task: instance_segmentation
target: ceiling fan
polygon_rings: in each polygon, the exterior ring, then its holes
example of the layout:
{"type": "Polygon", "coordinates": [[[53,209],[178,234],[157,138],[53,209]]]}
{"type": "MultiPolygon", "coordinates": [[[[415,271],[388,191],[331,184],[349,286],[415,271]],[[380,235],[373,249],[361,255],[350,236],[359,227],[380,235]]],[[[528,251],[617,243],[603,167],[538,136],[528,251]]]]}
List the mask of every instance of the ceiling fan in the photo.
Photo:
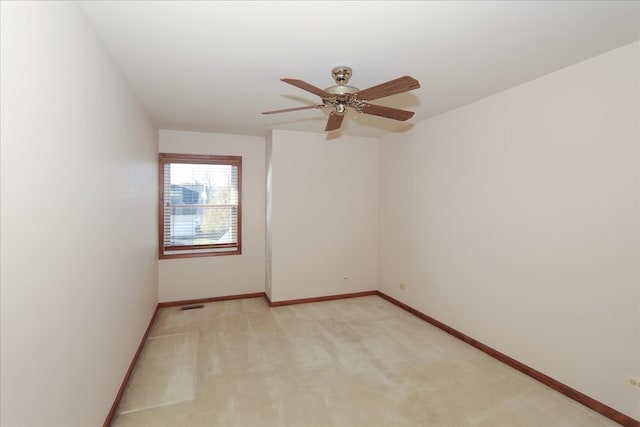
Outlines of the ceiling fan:
{"type": "Polygon", "coordinates": [[[420,88],[419,81],[409,76],[405,76],[362,90],[347,84],[352,75],[352,69],[343,65],[332,69],[332,76],[337,84],[323,90],[304,81],[296,79],[284,78],[280,80],[321,97],[322,104],[263,112],[262,114],[271,114],[311,109],[332,108],[329,118],[324,131],[332,131],[340,128],[345,115],[349,107],[360,113],[378,116],[400,121],[405,121],[413,116],[414,112],[368,103],[370,101],[420,88]]]}

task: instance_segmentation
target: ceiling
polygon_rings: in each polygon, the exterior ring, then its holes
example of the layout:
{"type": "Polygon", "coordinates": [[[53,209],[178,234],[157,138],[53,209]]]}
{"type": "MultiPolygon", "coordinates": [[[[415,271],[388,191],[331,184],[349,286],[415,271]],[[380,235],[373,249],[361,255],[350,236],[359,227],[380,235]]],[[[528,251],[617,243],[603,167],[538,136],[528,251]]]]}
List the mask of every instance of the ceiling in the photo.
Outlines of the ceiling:
{"type": "Polygon", "coordinates": [[[418,122],[640,39],[640,1],[396,1],[380,2],[358,1],[262,1],[84,1],[79,3],[134,91],[158,127],[165,129],[180,129],[251,135],[266,135],[270,129],[279,129],[322,132],[329,112],[322,110],[309,110],[264,116],[263,111],[319,104],[317,96],[280,81],[284,77],[302,79],[322,89],[334,84],[330,73],[333,66],[346,65],[354,69],[350,84],[362,89],[408,74],[421,81],[420,89],[374,101],[379,104],[415,111],[414,119],[404,122],[349,112],[339,133],[355,136],[379,136],[392,132],[405,132],[418,122]]]}

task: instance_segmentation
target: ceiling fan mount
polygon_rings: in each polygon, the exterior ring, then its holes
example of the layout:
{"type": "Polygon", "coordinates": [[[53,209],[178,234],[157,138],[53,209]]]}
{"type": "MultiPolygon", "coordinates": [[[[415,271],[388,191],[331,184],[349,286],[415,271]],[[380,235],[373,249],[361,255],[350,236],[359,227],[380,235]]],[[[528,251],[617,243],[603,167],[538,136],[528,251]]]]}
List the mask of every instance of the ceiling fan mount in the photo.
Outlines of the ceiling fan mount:
{"type": "Polygon", "coordinates": [[[340,66],[332,69],[331,75],[336,83],[337,84],[326,88],[325,91],[331,94],[338,95],[343,95],[352,94],[357,92],[360,90],[356,87],[347,85],[352,75],[352,68],[344,66],[340,66]]]}
{"type": "Polygon", "coordinates": [[[347,84],[352,75],[352,68],[345,66],[339,66],[333,68],[331,74],[337,84],[340,85],[347,84]]]}
{"type": "Polygon", "coordinates": [[[280,80],[284,82],[320,96],[322,104],[264,112],[261,114],[271,114],[309,109],[328,108],[333,108],[324,131],[330,131],[339,129],[349,108],[352,108],[359,113],[374,115],[404,122],[413,116],[414,112],[369,103],[369,101],[405,92],[419,88],[420,84],[417,80],[409,76],[405,76],[362,90],[347,84],[352,76],[352,68],[345,66],[340,66],[332,69],[331,74],[336,84],[325,89],[321,89],[301,80],[285,78],[280,80]]]}

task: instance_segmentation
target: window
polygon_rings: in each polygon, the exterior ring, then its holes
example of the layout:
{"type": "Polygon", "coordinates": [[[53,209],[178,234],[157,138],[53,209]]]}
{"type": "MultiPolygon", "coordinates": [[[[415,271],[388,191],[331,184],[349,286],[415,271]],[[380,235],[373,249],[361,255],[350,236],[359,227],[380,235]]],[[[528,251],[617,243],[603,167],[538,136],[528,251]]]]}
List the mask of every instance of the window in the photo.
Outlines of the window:
{"type": "Polygon", "coordinates": [[[226,156],[169,154],[161,153],[159,159],[159,204],[160,258],[171,258],[241,254],[241,166],[242,158],[238,156],[226,156]]]}

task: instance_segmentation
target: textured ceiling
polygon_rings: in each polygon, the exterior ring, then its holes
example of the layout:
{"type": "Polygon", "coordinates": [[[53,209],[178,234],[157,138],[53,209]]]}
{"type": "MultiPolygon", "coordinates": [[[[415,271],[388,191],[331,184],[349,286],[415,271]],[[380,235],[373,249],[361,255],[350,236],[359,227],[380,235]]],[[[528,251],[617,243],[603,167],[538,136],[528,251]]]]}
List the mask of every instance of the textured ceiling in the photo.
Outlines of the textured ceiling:
{"type": "Polygon", "coordinates": [[[419,80],[422,87],[414,91],[378,100],[379,104],[415,111],[414,118],[405,123],[349,112],[340,132],[345,135],[375,136],[408,130],[415,123],[640,39],[640,3],[635,1],[536,1],[340,2],[160,1],[87,1],[80,4],[134,91],[159,128],[196,130],[264,136],[271,128],[322,132],[329,112],[321,110],[309,110],[265,116],[262,111],[318,104],[319,97],[279,81],[283,77],[298,78],[322,88],[335,84],[329,74],[333,66],[346,65],[354,68],[350,84],[362,89],[404,75],[411,75],[419,80]]]}

